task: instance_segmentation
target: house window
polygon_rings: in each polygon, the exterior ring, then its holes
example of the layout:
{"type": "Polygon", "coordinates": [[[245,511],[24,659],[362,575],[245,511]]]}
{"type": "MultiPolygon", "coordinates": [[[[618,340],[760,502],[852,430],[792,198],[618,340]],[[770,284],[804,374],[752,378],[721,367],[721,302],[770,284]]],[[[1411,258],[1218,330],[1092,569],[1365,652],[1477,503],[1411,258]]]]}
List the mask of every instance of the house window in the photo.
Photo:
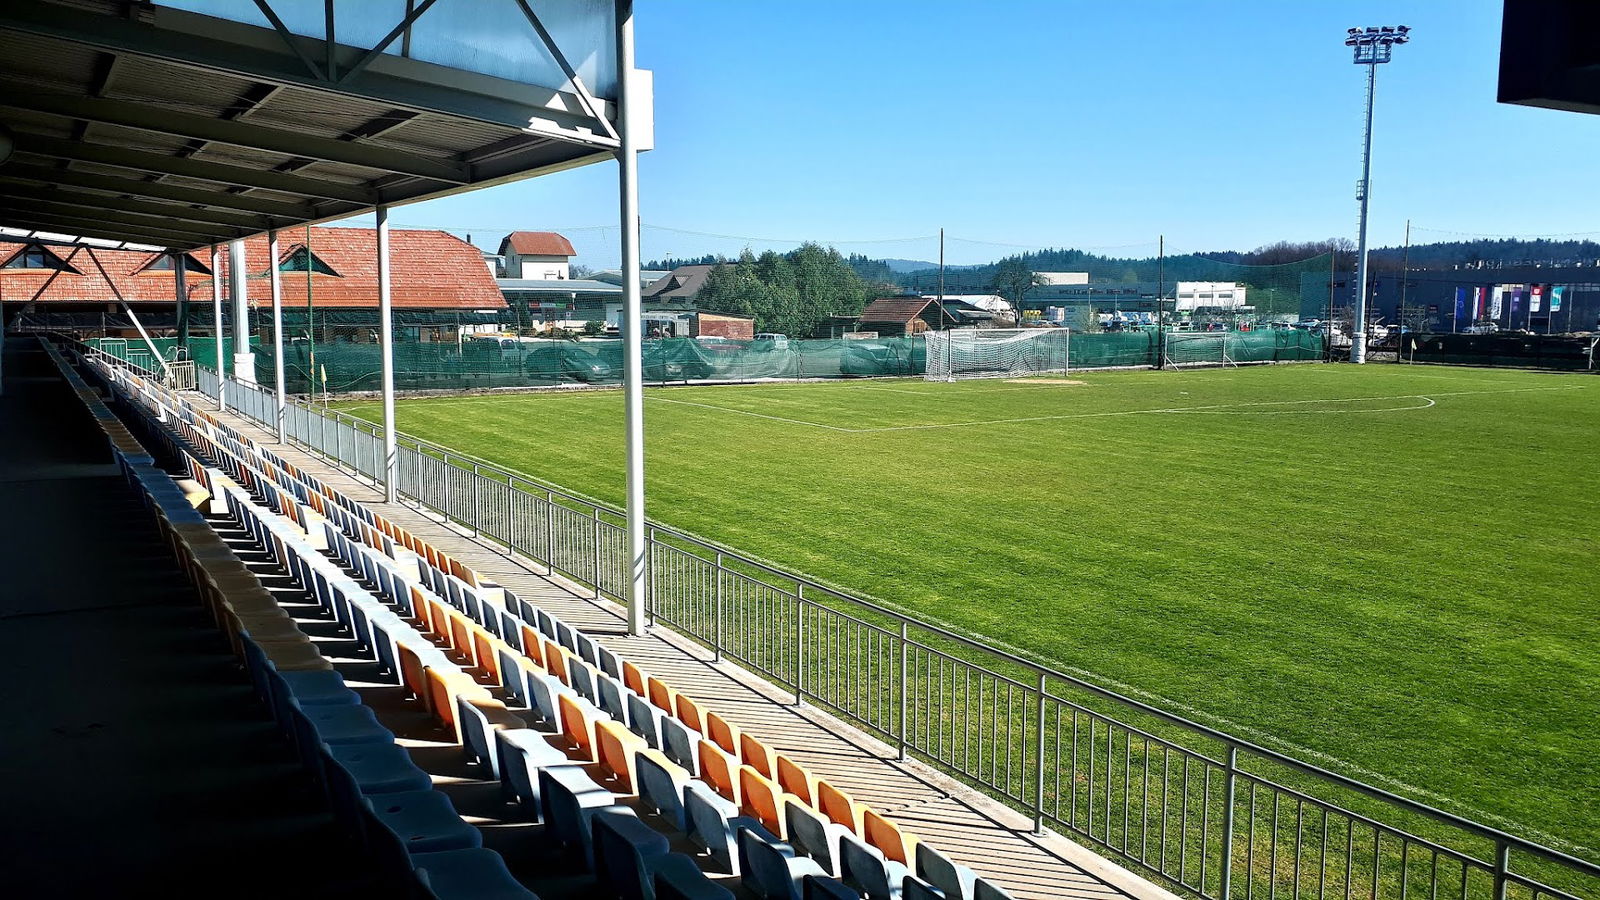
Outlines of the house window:
{"type": "Polygon", "coordinates": [[[66,262],[52,251],[39,244],[30,244],[7,260],[0,268],[53,270],[81,274],[78,270],[66,262]]]}
{"type": "Polygon", "coordinates": [[[296,250],[283,260],[279,267],[279,272],[303,272],[309,270],[315,274],[338,275],[335,271],[313,253],[303,247],[296,250]]]}

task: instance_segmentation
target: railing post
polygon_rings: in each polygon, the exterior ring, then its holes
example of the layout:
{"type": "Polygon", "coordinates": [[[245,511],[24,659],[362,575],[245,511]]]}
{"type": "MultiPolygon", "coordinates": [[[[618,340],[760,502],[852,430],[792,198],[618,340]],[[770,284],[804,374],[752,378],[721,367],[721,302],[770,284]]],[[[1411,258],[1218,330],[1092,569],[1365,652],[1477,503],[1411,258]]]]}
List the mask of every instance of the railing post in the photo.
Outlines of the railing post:
{"type": "Polygon", "coordinates": [[[898,745],[898,759],[903,760],[907,758],[909,734],[909,709],[910,699],[909,680],[909,626],[907,620],[901,618],[900,627],[899,724],[898,745]]]}
{"type": "Polygon", "coordinates": [[[803,591],[803,584],[797,581],[795,585],[794,657],[795,706],[801,705],[803,697],[803,608],[804,604],[803,591]]]}
{"type": "Polygon", "coordinates": [[[1046,752],[1045,726],[1047,679],[1046,674],[1042,670],[1038,676],[1037,690],[1036,721],[1037,734],[1035,745],[1036,758],[1035,811],[1035,832],[1041,835],[1044,831],[1045,811],[1044,789],[1046,772],[1045,756],[1046,752]]]}
{"type": "Polygon", "coordinates": [[[657,540],[656,529],[652,527],[646,527],[643,554],[644,589],[643,598],[649,627],[654,627],[657,620],[658,586],[656,582],[655,557],[654,549],[657,540]]]}
{"type": "Polygon", "coordinates": [[[724,614],[724,594],[723,583],[724,561],[723,555],[719,550],[716,554],[716,580],[714,592],[715,610],[714,635],[713,648],[715,661],[721,661],[722,655],[723,622],[724,614]]]}
{"type": "Polygon", "coordinates": [[[553,492],[547,490],[547,503],[545,509],[545,562],[549,571],[553,573],[555,571],[554,516],[553,512],[554,506],[554,499],[553,492]]]}
{"type": "Polygon", "coordinates": [[[591,506],[592,516],[592,577],[591,582],[594,589],[594,597],[597,601],[601,596],[601,526],[600,511],[598,506],[591,506]]]}
{"type": "Polygon", "coordinates": [[[468,524],[474,538],[479,536],[479,523],[482,517],[481,510],[480,482],[481,478],[477,464],[473,463],[471,468],[472,480],[472,513],[471,520],[468,524]]]}
{"type": "Polygon", "coordinates": [[[1497,841],[1495,851],[1494,882],[1494,900],[1506,900],[1509,878],[1511,845],[1504,841],[1497,841]]]}
{"type": "Polygon", "coordinates": [[[1236,807],[1237,759],[1237,747],[1230,745],[1227,751],[1223,785],[1224,799],[1222,819],[1223,836],[1222,847],[1222,857],[1220,865],[1219,900],[1228,900],[1230,894],[1233,856],[1236,807]]]}

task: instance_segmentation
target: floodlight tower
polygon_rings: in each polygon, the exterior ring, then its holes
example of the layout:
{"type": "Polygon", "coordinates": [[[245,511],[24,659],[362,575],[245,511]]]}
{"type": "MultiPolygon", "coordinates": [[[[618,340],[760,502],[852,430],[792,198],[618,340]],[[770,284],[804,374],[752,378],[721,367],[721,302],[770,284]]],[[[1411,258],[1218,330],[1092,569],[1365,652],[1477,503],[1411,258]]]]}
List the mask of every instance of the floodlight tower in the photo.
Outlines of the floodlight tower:
{"type": "Polygon", "coordinates": [[[1362,177],[1358,185],[1357,196],[1360,206],[1357,271],[1357,287],[1353,321],[1351,361],[1359,364],[1365,362],[1366,321],[1368,295],[1367,254],[1368,201],[1370,193],[1370,165],[1376,65],[1390,62],[1393,46],[1408,42],[1409,26],[1349,28],[1344,43],[1354,49],[1354,64],[1368,66],[1362,172],[1362,177]]]}

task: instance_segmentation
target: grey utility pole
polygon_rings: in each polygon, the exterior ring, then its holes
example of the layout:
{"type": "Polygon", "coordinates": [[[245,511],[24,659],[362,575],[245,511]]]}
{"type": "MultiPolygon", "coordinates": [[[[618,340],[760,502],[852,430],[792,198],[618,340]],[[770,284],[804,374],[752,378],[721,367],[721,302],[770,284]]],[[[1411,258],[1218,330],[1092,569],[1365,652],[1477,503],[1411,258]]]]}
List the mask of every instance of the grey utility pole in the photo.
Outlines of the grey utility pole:
{"type": "Polygon", "coordinates": [[[1365,363],[1366,323],[1369,290],[1367,240],[1372,132],[1376,66],[1391,61],[1393,45],[1408,43],[1409,26],[1384,26],[1348,29],[1345,44],[1354,49],[1354,64],[1368,66],[1362,170],[1357,195],[1360,206],[1356,291],[1351,352],[1351,363],[1365,363]]]}

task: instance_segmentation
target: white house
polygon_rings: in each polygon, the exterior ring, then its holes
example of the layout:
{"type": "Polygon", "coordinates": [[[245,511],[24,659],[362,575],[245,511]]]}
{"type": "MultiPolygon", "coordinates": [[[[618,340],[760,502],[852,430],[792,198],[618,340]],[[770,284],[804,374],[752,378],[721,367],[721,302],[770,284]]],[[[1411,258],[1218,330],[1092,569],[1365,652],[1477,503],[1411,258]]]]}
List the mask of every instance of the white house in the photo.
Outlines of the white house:
{"type": "Polygon", "coordinates": [[[503,277],[512,279],[561,280],[570,278],[570,258],[576,254],[569,240],[556,232],[518,231],[507,235],[502,241],[498,255],[503,258],[503,277]]]}
{"type": "Polygon", "coordinates": [[[1246,298],[1247,289],[1244,285],[1230,282],[1187,282],[1179,281],[1176,287],[1174,310],[1179,311],[1190,311],[1198,309],[1219,309],[1230,310],[1239,309],[1247,305],[1246,298]]]}

